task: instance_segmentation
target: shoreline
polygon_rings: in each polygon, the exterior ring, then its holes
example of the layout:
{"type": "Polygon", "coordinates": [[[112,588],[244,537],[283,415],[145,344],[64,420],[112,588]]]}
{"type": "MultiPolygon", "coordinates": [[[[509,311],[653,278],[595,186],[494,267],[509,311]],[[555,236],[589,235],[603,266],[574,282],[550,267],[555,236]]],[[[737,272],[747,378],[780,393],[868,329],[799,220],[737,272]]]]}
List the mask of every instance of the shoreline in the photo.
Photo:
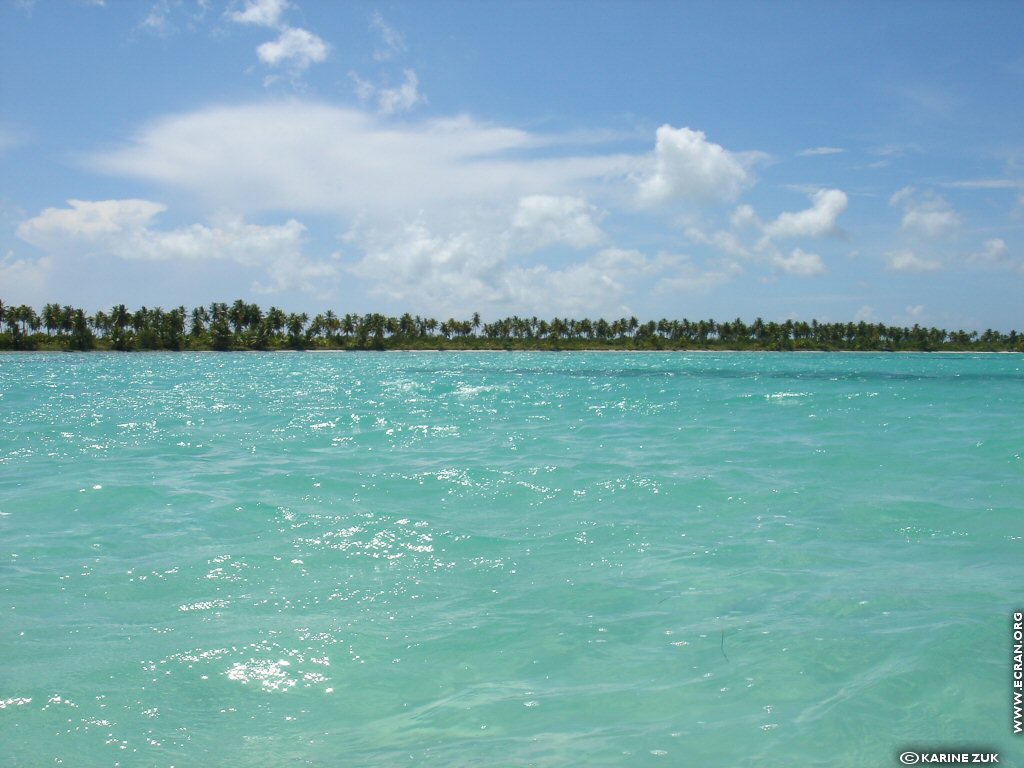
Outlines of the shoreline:
{"type": "Polygon", "coordinates": [[[838,354],[887,356],[892,355],[1024,355],[1024,351],[1000,350],[822,350],[815,349],[787,350],[722,348],[718,349],[624,349],[588,348],[560,349],[556,348],[508,349],[495,347],[442,349],[433,348],[398,347],[385,349],[342,349],[334,348],[282,349],[237,349],[227,350],[193,349],[174,350],[160,349],[124,350],[102,349],[80,350],[45,349],[38,350],[0,350],[0,355],[81,355],[104,354],[131,356],[135,355],[226,354],[276,354],[282,353],[303,354],[392,354],[425,353],[448,354],[485,353],[504,354],[527,353],[556,354],[601,353],[618,354],[760,354],[794,355],[809,354],[813,355],[838,354]]]}

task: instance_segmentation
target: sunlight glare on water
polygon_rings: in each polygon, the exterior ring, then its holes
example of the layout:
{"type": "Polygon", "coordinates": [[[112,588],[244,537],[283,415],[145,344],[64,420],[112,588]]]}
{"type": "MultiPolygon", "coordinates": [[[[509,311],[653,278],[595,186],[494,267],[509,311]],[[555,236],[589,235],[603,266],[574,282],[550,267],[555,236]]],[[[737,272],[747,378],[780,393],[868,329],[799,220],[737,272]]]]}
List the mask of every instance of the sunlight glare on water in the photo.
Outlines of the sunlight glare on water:
{"type": "Polygon", "coordinates": [[[462,353],[330,354],[95,354],[4,355],[0,363],[0,741],[1,765],[393,766],[563,765],[891,765],[904,745],[985,744],[1013,765],[1009,734],[1009,618],[1021,596],[1024,364],[1018,355],[462,353]]]}

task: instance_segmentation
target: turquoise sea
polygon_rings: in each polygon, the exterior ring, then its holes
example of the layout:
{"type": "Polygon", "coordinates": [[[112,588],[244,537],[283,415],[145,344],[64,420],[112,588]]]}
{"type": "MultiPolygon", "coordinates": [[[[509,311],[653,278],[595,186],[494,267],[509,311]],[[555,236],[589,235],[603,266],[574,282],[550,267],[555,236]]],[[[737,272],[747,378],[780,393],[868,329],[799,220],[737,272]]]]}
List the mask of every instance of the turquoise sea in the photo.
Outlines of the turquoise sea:
{"type": "Polygon", "coordinates": [[[722,766],[896,766],[902,750],[973,747],[999,752],[1002,766],[1024,765],[1024,741],[1010,734],[1010,622],[1024,604],[1024,358],[1019,355],[444,353],[99,354],[8,354],[0,357],[0,766],[722,766]]]}

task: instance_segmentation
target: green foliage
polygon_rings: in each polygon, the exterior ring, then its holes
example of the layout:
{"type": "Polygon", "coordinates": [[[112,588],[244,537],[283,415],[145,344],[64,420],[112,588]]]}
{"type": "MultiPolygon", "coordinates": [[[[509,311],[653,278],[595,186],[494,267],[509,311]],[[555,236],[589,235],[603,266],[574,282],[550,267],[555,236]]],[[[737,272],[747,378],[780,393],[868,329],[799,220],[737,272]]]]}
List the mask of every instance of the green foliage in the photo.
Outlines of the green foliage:
{"type": "Polygon", "coordinates": [[[1005,334],[988,328],[984,333],[913,326],[909,328],[861,322],[825,323],[787,320],[781,323],[756,318],[751,324],[739,318],[730,321],[661,319],[641,322],[635,317],[610,319],[509,317],[485,323],[476,311],[467,319],[439,320],[406,313],[396,318],[377,313],[336,315],[331,309],[310,319],[306,313],[287,313],[274,306],[265,311],[240,299],[230,304],[215,302],[206,307],[164,309],[142,307],[132,312],[123,303],[90,316],[80,309],[51,302],[38,314],[28,305],[12,306],[0,301],[0,349],[17,350],[47,349],[140,351],[145,350],[253,350],[276,349],[392,350],[396,349],[615,350],[908,351],[993,351],[1024,352],[1024,336],[1015,331],[1005,334]]]}

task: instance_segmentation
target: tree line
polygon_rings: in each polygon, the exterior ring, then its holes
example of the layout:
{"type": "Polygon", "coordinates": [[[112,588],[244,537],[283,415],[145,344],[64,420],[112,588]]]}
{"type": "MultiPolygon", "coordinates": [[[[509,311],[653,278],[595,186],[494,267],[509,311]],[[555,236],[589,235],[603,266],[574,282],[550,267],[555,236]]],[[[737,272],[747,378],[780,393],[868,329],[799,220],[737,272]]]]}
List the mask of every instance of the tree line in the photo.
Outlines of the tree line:
{"type": "Polygon", "coordinates": [[[0,300],[0,350],[219,350],[335,349],[340,350],[435,349],[580,349],[684,350],[688,349],[866,351],[1024,351],[1024,337],[1016,331],[954,331],[917,325],[906,327],[864,322],[762,321],[668,320],[641,322],[635,317],[613,319],[509,317],[485,324],[477,312],[468,319],[436,320],[406,313],[397,318],[377,313],[338,315],[330,310],[310,318],[307,313],[288,313],[274,306],[267,310],[239,299],[231,304],[216,302],[188,310],[184,305],[171,309],[141,307],[131,312],[123,303],[91,315],[79,308],[50,302],[39,312],[27,305],[11,306],[0,300]]]}

